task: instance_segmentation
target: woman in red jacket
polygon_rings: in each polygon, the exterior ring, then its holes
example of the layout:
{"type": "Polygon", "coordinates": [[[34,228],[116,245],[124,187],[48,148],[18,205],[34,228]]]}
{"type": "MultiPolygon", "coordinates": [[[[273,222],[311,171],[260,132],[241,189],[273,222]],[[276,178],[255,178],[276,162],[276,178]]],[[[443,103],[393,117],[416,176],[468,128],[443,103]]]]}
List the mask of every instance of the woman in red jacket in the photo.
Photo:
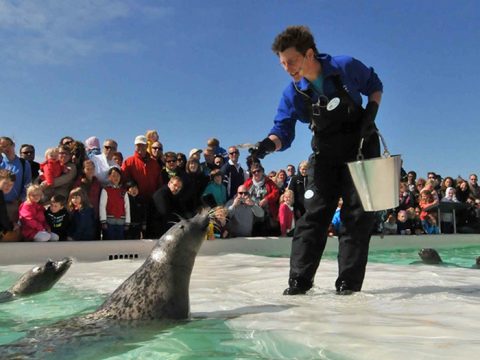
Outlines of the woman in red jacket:
{"type": "Polygon", "coordinates": [[[253,202],[262,207],[265,211],[264,221],[259,224],[254,224],[253,234],[254,236],[279,235],[278,213],[279,201],[279,190],[276,184],[269,178],[265,176],[264,169],[260,163],[252,163],[250,170],[251,178],[247,179],[244,184],[247,188],[253,202]]]}

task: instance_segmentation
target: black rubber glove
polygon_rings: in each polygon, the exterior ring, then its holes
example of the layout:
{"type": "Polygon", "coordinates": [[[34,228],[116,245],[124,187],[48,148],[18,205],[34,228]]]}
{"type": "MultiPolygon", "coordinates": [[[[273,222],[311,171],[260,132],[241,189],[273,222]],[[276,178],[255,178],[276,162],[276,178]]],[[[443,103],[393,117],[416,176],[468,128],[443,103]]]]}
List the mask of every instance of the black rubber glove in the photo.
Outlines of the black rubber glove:
{"type": "Polygon", "coordinates": [[[361,125],[360,134],[362,138],[367,138],[376,133],[377,129],[375,122],[375,118],[379,107],[378,103],[374,101],[370,101],[365,108],[363,116],[361,121],[361,125]]]}
{"type": "Polygon", "coordinates": [[[259,159],[263,159],[266,155],[275,151],[276,147],[275,143],[269,138],[267,137],[260,142],[256,143],[254,147],[253,147],[248,150],[253,158],[259,159]]]}

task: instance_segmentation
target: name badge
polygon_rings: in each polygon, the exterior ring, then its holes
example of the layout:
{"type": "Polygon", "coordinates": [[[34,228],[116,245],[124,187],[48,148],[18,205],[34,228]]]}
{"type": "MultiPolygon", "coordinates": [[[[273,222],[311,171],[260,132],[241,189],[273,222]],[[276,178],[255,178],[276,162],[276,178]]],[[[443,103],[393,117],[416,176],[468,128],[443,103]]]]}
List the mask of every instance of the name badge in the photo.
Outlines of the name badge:
{"type": "Polygon", "coordinates": [[[331,111],[335,109],[340,103],[340,99],[337,97],[336,97],[332,99],[328,102],[326,109],[327,107],[327,111],[331,111]]]}

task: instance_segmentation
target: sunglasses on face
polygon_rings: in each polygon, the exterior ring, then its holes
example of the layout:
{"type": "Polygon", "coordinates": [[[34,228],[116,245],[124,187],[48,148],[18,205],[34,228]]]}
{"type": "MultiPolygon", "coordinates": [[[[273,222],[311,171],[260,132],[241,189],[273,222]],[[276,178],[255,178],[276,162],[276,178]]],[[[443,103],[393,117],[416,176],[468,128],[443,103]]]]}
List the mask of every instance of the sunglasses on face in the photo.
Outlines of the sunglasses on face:
{"type": "Polygon", "coordinates": [[[113,147],[108,145],[104,145],[104,148],[108,150],[113,149],[113,147]]]}
{"type": "Polygon", "coordinates": [[[254,170],[250,172],[253,172],[251,173],[255,175],[261,173],[261,170],[254,170]]]}
{"type": "Polygon", "coordinates": [[[239,195],[246,195],[249,193],[247,192],[238,192],[239,195]]]}
{"type": "Polygon", "coordinates": [[[168,160],[165,161],[168,163],[174,163],[178,160],[172,159],[168,160]]]}
{"type": "Polygon", "coordinates": [[[235,152],[229,152],[229,155],[237,155],[240,153],[237,151],[233,151],[235,152]]]}
{"type": "Polygon", "coordinates": [[[163,148],[159,147],[152,147],[152,150],[158,150],[163,151],[163,148]]]}

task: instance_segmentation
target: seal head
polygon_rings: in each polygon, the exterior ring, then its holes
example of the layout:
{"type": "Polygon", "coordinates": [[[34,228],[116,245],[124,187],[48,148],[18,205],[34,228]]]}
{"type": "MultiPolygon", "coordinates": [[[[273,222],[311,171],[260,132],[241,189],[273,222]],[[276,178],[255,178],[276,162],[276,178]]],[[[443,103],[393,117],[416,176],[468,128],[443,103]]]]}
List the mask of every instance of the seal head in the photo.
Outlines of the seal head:
{"type": "Polygon", "coordinates": [[[205,238],[207,229],[210,221],[209,214],[205,212],[190,219],[181,220],[166,232],[161,238],[141,267],[119,286],[97,311],[89,315],[94,318],[105,318],[129,320],[167,319],[185,319],[189,317],[189,291],[190,279],[196,256],[205,238]]]}
{"type": "Polygon", "coordinates": [[[43,266],[37,266],[22,275],[18,281],[9,289],[0,293],[0,302],[5,302],[13,300],[17,297],[31,295],[43,292],[48,290],[65,274],[72,264],[72,258],[65,258],[59,261],[48,260],[43,266]]]}
{"type": "Polygon", "coordinates": [[[443,262],[440,256],[436,250],[432,248],[422,248],[418,253],[418,254],[422,260],[423,263],[430,265],[435,265],[442,264],[443,262]]]}

